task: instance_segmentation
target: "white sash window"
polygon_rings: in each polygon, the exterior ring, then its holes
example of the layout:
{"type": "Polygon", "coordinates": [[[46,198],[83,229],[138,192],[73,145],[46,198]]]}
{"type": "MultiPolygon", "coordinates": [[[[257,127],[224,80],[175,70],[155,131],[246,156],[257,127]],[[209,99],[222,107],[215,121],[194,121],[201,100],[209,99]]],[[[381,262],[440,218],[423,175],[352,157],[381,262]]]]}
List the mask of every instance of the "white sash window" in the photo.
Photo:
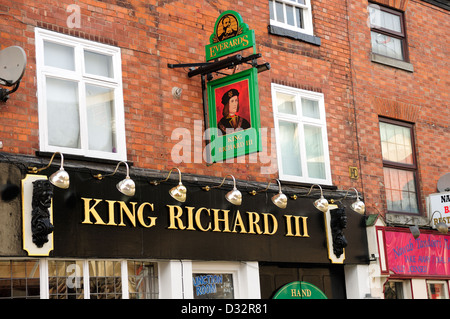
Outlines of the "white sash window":
{"type": "Polygon", "coordinates": [[[121,57],[119,48],[36,28],[36,54],[38,90],[40,150],[51,152],[59,151],[64,153],[104,159],[121,160],[126,160],[124,112],[122,86],[121,57]]]}
{"type": "Polygon", "coordinates": [[[272,84],[272,94],[275,126],[278,164],[280,179],[287,181],[331,185],[331,176],[326,123],[324,101],[323,93],[312,92],[275,84],[272,84]]]}

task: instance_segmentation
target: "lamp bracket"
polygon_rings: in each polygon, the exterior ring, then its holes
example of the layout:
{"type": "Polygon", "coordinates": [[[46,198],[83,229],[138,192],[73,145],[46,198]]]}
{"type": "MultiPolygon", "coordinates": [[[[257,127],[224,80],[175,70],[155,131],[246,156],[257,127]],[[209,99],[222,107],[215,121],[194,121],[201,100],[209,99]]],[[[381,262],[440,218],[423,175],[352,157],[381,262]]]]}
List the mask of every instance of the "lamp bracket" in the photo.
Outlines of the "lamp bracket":
{"type": "Polygon", "coordinates": [[[196,75],[203,75],[218,72],[223,69],[232,68],[238,65],[251,61],[253,67],[258,67],[256,60],[262,56],[260,53],[259,53],[244,57],[239,54],[228,57],[224,59],[213,62],[207,63],[194,63],[172,64],[166,65],[170,68],[185,68],[183,67],[194,68],[188,72],[188,77],[192,77],[196,75]]]}
{"type": "MultiPolygon", "coordinates": [[[[8,90],[4,88],[0,88],[0,101],[5,102],[8,100],[10,94],[14,93],[18,89],[20,84],[20,79],[14,86],[14,88],[10,90],[8,90]]],[[[1,81],[5,81],[8,82],[6,80],[0,79],[1,81]]]]}

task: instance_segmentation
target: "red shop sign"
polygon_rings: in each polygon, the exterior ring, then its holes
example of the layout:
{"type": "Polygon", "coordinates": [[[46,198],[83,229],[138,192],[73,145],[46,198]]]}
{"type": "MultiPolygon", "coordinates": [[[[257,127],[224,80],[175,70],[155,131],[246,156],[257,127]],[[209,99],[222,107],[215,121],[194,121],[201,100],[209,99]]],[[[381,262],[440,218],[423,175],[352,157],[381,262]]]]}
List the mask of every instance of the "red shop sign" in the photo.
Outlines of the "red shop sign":
{"type": "Polygon", "coordinates": [[[384,233],[385,250],[389,272],[399,275],[418,276],[450,276],[450,236],[421,233],[419,238],[414,239],[410,232],[387,231],[387,229],[384,233]]]}

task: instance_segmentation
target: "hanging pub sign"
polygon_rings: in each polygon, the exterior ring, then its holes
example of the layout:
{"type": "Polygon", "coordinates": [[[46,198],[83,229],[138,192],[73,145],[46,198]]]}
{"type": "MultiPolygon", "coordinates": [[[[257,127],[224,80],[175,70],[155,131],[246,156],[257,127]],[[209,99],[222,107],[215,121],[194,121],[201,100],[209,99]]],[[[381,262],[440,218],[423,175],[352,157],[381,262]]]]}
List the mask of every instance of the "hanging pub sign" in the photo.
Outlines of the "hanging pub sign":
{"type": "MultiPolygon", "coordinates": [[[[244,71],[208,82],[207,87],[208,92],[210,145],[211,161],[215,162],[248,154],[261,151],[260,128],[259,97],[257,75],[257,69],[253,67],[244,71]]],[[[248,48],[254,48],[255,42],[254,31],[248,29],[247,24],[243,23],[240,15],[233,11],[226,11],[217,19],[213,33],[210,38],[210,44],[206,46],[206,60],[212,60],[248,48]]]]}
{"type": "Polygon", "coordinates": [[[215,162],[256,152],[261,151],[260,128],[259,99],[257,79],[257,70],[252,68],[233,75],[208,82],[208,89],[210,132],[210,149],[212,162],[215,162]]]}
{"type": "Polygon", "coordinates": [[[210,61],[241,50],[253,47],[255,44],[255,37],[254,30],[249,30],[248,25],[244,23],[239,13],[229,10],[221,14],[215,23],[214,32],[210,37],[210,43],[205,47],[206,55],[206,60],[210,61]]]}

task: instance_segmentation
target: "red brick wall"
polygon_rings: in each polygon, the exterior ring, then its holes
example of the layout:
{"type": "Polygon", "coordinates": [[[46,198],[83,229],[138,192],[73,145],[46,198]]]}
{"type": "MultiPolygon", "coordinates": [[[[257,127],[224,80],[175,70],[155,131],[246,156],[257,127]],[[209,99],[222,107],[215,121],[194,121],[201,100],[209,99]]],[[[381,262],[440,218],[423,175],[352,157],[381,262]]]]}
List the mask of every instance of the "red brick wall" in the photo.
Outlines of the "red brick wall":
{"type": "MultiPolygon", "coordinates": [[[[257,52],[262,54],[262,61],[271,62],[271,70],[259,74],[261,121],[262,127],[273,128],[272,100],[270,86],[272,82],[324,93],[333,183],[342,189],[353,187],[361,189],[361,179],[355,181],[349,178],[349,166],[359,167],[358,146],[356,138],[355,111],[353,104],[353,95],[346,1],[313,1],[313,18],[314,32],[321,40],[321,47],[299,41],[268,34],[269,12],[267,0],[241,1],[114,1],[75,1],[81,8],[80,28],[71,29],[67,27],[67,19],[71,13],[65,10],[74,0],[48,1],[30,1],[18,0],[13,2],[2,1],[0,5],[0,34],[2,38],[1,48],[13,45],[21,45],[28,55],[27,69],[19,91],[12,96],[8,102],[0,105],[0,139],[4,145],[2,151],[30,155],[39,149],[35,69],[34,26],[40,27],[117,46],[122,49],[122,60],[127,150],[128,158],[136,167],[164,170],[177,166],[184,172],[223,177],[227,173],[231,173],[238,179],[265,181],[279,174],[275,171],[269,175],[261,173],[261,167],[276,166],[276,154],[271,146],[274,141],[268,136],[268,144],[263,153],[256,155],[257,163],[251,162],[248,155],[233,162],[207,166],[204,161],[200,163],[194,162],[200,149],[192,147],[191,163],[175,164],[171,159],[171,151],[180,141],[171,139],[172,132],[178,128],[186,128],[191,134],[191,141],[194,142],[194,124],[203,120],[203,114],[200,76],[189,78],[185,69],[169,69],[166,63],[196,63],[205,61],[204,47],[212,33],[214,24],[221,12],[231,9],[240,13],[247,24],[256,32],[257,52]],[[180,87],[184,90],[180,99],[175,99],[171,94],[172,87],[180,87]]],[[[369,162],[364,160],[364,174],[379,174],[379,162],[370,159],[377,152],[371,153],[366,140],[362,138],[363,157],[369,157],[369,162]],[[369,166],[371,162],[376,163],[372,171],[369,166]]],[[[359,125],[359,132],[364,134],[363,125],[359,125]]],[[[366,122],[366,117],[360,114],[359,118],[366,122]]],[[[365,188],[369,191],[370,177],[365,188]]],[[[358,16],[362,14],[353,9],[354,14],[358,16]]],[[[362,101],[356,107],[361,108],[362,101]]],[[[373,145],[377,145],[376,136],[373,145]]]]}
{"type": "Polygon", "coordinates": [[[439,178],[450,171],[448,152],[450,148],[450,107],[449,100],[450,84],[448,54],[450,50],[449,38],[450,34],[449,12],[419,0],[401,1],[381,1],[380,4],[389,2],[399,8],[404,7],[410,61],[414,68],[413,73],[372,62],[370,56],[371,51],[370,30],[367,25],[367,1],[352,0],[350,12],[350,31],[352,43],[353,78],[358,125],[358,139],[360,147],[361,172],[368,211],[372,213],[385,212],[385,199],[380,140],[377,117],[382,116],[415,123],[415,136],[419,174],[419,184],[422,205],[425,210],[425,196],[437,192],[436,185],[439,178]]]}

